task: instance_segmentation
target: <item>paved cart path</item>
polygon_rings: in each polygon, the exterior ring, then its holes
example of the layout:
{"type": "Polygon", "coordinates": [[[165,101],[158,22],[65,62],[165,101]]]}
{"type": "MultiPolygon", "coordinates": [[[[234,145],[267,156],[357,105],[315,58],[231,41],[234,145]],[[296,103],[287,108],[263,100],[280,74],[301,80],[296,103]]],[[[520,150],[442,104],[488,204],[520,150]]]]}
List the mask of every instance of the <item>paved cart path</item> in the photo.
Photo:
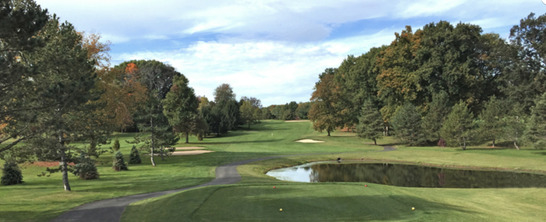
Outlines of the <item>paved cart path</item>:
{"type": "Polygon", "coordinates": [[[237,170],[238,166],[252,162],[276,158],[279,157],[266,157],[264,158],[260,158],[241,161],[228,164],[216,168],[216,175],[215,179],[207,183],[195,186],[165,191],[150,193],[140,194],[103,200],[93,202],[76,207],[71,210],[66,212],[53,220],[53,222],[67,222],[71,221],[78,222],[115,222],[120,221],[123,212],[128,205],[134,202],[150,198],[158,197],[164,195],[182,191],[195,188],[216,185],[231,184],[239,182],[242,179],[237,170]]]}

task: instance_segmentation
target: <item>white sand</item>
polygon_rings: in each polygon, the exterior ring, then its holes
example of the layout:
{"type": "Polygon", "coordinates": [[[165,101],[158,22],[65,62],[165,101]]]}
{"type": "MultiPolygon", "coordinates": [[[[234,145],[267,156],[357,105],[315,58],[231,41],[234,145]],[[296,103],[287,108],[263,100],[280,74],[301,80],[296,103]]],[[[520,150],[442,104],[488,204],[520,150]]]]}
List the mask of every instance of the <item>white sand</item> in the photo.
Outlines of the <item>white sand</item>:
{"type": "Polygon", "coordinates": [[[205,149],[204,147],[176,147],[175,150],[200,150],[205,149]]]}
{"type": "Polygon", "coordinates": [[[186,155],[195,155],[207,153],[213,152],[215,151],[205,150],[194,150],[192,151],[176,151],[171,153],[171,155],[177,156],[186,155]]]}
{"type": "Polygon", "coordinates": [[[305,122],[310,122],[310,120],[287,120],[284,122],[290,123],[305,122]]]}
{"type": "Polygon", "coordinates": [[[324,141],[315,140],[311,139],[301,139],[303,140],[299,140],[295,142],[304,143],[323,143],[324,141]]]}

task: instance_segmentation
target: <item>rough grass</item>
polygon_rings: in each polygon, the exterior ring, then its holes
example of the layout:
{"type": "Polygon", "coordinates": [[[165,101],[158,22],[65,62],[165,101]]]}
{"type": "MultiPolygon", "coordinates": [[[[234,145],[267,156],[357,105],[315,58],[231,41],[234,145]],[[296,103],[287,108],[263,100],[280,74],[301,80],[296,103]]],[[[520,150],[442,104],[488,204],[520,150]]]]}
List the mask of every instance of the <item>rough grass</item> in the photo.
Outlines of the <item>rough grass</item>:
{"type": "MultiPolygon", "coordinates": [[[[313,131],[309,122],[287,123],[280,121],[264,121],[251,129],[232,132],[223,137],[207,138],[199,143],[192,137],[189,145],[180,144],[176,146],[201,146],[216,152],[192,156],[172,156],[163,161],[156,157],[157,167],[151,167],[148,157],[142,156],[144,163],[140,165],[129,165],[129,171],[116,172],[111,169],[111,153],[101,156],[99,170],[101,176],[99,180],[84,181],[70,175],[73,192],[63,192],[60,174],[54,174],[50,177],[36,177],[45,168],[28,165],[23,167],[25,185],[0,186],[0,221],[47,221],[69,209],[87,202],[126,195],[187,187],[210,181],[214,176],[214,170],[216,166],[240,160],[269,156],[288,155],[281,158],[252,163],[238,168],[244,179],[236,185],[217,186],[195,189],[156,199],[144,201],[129,207],[124,215],[124,221],[196,220],[201,221],[249,220],[253,221],[284,220],[300,221],[333,219],[350,221],[364,220],[494,220],[531,221],[546,217],[545,189],[429,189],[392,187],[372,184],[365,190],[362,183],[301,184],[278,181],[263,174],[268,169],[319,160],[332,160],[338,158],[369,161],[400,161],[418,164],[427,164],[477,168],[504,168],[512,170],[546,172],[546,161],[543,154],[536,150],[488,149],[471,149],[464,152],[460,149],[431,147],[402,147],[390,152],[382,152],[382,147],[372,145],[371,141],[358,139],[351,133],[336,132],[330,137],[313,131]],[[293,142],[299,139],[316,139],[326,142],[318,144],[305,144],[293,142]],[[411,212],[411,206],[415,206],[417,210],[411,212]],[[271,189],[274,185],[280,188],[271,189]]],[[[132,145],[125,143],[134,136],[130,134],[119,134],[121,149],[127,161],[132,145]]],[[[396,144],[395,140],[389,137],[377,142],[383,144],[396,144]]]]}

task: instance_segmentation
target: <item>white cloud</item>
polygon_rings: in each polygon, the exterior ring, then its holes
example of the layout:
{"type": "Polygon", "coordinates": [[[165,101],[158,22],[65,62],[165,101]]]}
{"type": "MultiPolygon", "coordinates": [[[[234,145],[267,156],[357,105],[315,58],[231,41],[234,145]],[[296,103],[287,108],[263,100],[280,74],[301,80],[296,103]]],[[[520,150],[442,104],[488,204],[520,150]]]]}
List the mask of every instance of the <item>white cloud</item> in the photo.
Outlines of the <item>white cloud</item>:
{"type": "Polygon", "coordinates": [[[102,34],[103,39],[112,41],[112,50],[117,49],[116,44],[123,44],[123,49],[136,52],[111,51],[113,61],[123,61],[131,59],[155,59],[169,63],[188,77],[197,94],[212,97],[213,89],[222,83],[230,83],[239,96],[254,96],[262,99],[264,104],[273,104],[308,100],[319,74],[327,67],[337,67],[348,54],[360,55],[371,48],[390,43],[394,38],[393,33],[402,31],[404,25],[411,25],[415,30],[424,24],[443,20],[479,24],[487,31],[508,32],[510,26],[515,24],[533,10],[544,11],[545,6],[538,0],[526,0],[518,1],[506,0],[486,1],[452,0],[380,1],[372,0],[213,0],[188,1],[170,0],[153,1],[145,0],[36,0],[39,4],[74,24],[78,30],[102,34]],[[360,24],[348,34],[338,32],[343,38],[332,39],[332,34],[345,24],[360,24]],[[140,49],[148,41],[153,41],[154,45],[167,50],[140,49]],[[132,41],[139,42],[131,46],[132,41]],[[204,41],[200,36],[207,36],[204,41]],[[354,31],[362,28],[362,32],[354,31]]]}
{"type": "Polygon", "coordinates": [[[195,90],[197,95],[202,95],[212,98],[213,90],[222,83],[227,83],[231,85],[238,96],[250,96],[260,98],[264,105],[285,103],[291,101],[308,101],[318,76],[327,67],[337,67],[348,54],[359,55],[367,51],[372,47],[388,44],[392,41],[394,30],[385,30],[375,34],[335,40],[325,42],[301,43],[297,44],[289,42],[273,41],[238,41],[232,40],[224,42],[214,41],[205,42],[200,41],[178,50],[135,53],[112,55],[122,61],[136,59],[155,59],[170,64],[190,80],[190,84],[195,90]]]}

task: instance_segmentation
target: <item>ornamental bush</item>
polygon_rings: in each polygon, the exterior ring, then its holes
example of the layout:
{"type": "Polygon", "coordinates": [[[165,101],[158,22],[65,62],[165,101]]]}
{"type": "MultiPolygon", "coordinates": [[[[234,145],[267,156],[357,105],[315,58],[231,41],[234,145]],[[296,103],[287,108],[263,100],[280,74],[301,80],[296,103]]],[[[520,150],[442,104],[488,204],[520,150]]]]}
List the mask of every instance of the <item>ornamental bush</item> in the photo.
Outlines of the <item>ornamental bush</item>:
{"type": "Polygon", "coordinates": [[[10,185],[19,184],[23,183],[22,179],[23,179],[22,173],[16,163],[12,162],[5,162],[4,165],[3,170],[3,174],[1,178],[1,184],[4,185],[10,185]]]}
{"type": "Polygon", "coordinates": [[[120,143],[118,139],[116,139],[112,148],[114,152],[119,151],[120,147],[120,143]]]}
{"type": "Polygon", "coordinates": [[[129,164],[141,164],[142,160],[141,160],[139,152],[135,146],[133,146],[131,150],[129,164]]]}
{"type": "Polygon", "coordinates": [[[117,151],[114,156],[113,165],[113,169],[116,171],[121,171],[128,170],[126,163],[124,161],[123,154],[119,151],[117,151]]]}
{"type": "Polygon", "coordinates": [[[95,162],[87,155],[83,153],[81,153],[79,160],[79,161],[74,167],[74,169],[73,174],[77,176],[81,179],[86,180],[97,179],[99,178],[99,174],[95,165],[95,162]]]}

